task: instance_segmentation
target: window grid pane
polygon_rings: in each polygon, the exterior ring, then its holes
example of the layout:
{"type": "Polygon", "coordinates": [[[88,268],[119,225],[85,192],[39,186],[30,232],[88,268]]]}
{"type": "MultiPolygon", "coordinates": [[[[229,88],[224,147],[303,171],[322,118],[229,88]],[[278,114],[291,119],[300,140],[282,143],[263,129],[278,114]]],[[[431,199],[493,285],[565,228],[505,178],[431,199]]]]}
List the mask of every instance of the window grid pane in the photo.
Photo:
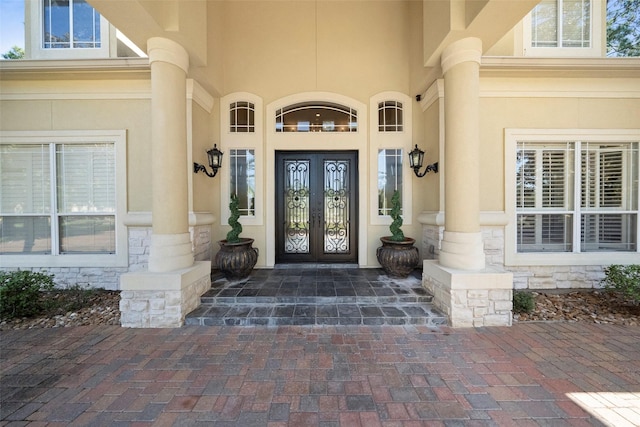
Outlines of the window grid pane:
{"type": "Polygon", "coordinates": [[[235,102],[230,104],[230,132],[235,133],[246,133],[255,132],[255,107],[253,103],[247,102],[235,102]]]}
{"type": "Polygon", "coordinates": [[[230,195],[236,194],[238,198],[240,215],[245,216],[255,216],[255,154],[253,149],[232,149],[230,152],[230,195]]]}
{"type": "Polygon", "coordinates": [[[51,210],[51,181],[49,144],[36,144],[32,145],[0,145],[0,210],[2,214],[49,214],[51,210]]]}
{"type": "Polygon", "coordinates": [[[82,215],[80,216],[61,216],[59,220],[60,254],[82,253],[105,254],[115,253],[115,216],[92,216],[82,215]]]}
{"type": "Polygon", "coordinates": [[[385,216],[390,215],[391,209],[391,199],[395,191],[400,192],[400,200],[402,200],[402,149],[382,149],[378,151],[378,216],[385,216]]]}
{"type": "Polygon", "coordinates": [[[401,102],[393,101],[386,101],[378,103],[378,128],[380,132],[398,132],[403,130],[403,107],[401,102]]]}
{"type": "Polygon", "coordinates": [[[38,216],[2,216],[0,219],[0,254],[51,254],[51,218],[38,216]]]}

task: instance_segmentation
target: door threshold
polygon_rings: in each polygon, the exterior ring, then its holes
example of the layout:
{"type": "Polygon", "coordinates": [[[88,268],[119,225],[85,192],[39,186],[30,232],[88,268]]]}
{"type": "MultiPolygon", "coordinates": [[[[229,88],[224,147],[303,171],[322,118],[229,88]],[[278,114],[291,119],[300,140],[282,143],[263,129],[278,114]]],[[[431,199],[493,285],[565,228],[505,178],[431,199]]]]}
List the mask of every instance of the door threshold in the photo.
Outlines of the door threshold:
{"type": "Polygon", "coordinates": [[[284,263],[280,264],[276,264],[273,269],[325,269],[340,268],[344,269],[359,268],[358,264],[350,263],[284,263]]]}

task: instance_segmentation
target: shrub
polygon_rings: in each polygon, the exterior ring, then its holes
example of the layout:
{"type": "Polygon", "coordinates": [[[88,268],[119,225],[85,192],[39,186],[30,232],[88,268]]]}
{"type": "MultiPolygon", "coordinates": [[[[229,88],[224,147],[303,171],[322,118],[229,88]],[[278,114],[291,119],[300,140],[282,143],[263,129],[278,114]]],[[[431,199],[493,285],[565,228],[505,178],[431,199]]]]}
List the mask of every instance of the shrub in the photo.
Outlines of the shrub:
{"type": "Polygon", "coordinates": [[[228,220],[228,224],[233,228],[227,233],[226,239],[228,243],[236,243],[240,242],[240,235],[242,231],[242,226],[238,220],[240,216],[239,211],[239,202],[236,194],[231,194],[231,200],[229,206],[231,214],[228,220]]]}
{"type": "Polygon", "coordinates": [[[640,303],[640,266],[639,264],[625,266],[619,265],[610,265],[604,269],[605,277],[603,281],[606,290],[613,292],[618,292],[632,302],[636,304],[640,303]]]}
{"type": "Polygon", "coordinates": [[[13,272],[0,272],[0,318],[5,318],[9,319],[17,317],[25,317],[32,316],[48,308],[43,297],[43,292],[50,291],[54,289],[53,275],[42,273],[27,271],[17,271],[13,272]]]}
{"type": "Polygon", "coordinates": [[[390,225],[390,231],[392,235],[390,240],[400,242],[404,241],[405,237],[401,227],[403,223],[403,220],[400,214],[401,208],[400,193],[396,190],[393,195],[391,201],[391,208],[390,215],[393,221],[390,225]]]}
{"type": "Polygon", "coordinates": [[[75,311],[87,306],[93,296],[95,296],[98,290],[90,287],[85,287],[79,284],[75,284],[67,287],[59,292],[64,296],[56,302],[54,307],[50,307],[64,313],[70,311],[75,311]]]}
{"type": "Polygon", "coordinates": [[[534,310],[535,306],[535,297],[532,293],[528,292],[520,291],[515,291],[513,295],[513,311],[516,313],[530,313],[534,310]]]}

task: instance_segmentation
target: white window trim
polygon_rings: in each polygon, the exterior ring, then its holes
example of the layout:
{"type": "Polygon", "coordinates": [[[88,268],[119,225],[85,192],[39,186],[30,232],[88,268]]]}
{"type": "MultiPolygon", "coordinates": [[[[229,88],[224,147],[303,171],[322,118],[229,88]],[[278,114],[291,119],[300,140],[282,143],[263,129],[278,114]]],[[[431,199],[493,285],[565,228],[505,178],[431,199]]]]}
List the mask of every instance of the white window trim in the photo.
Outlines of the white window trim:
{"type": "Polygon", "coordinates": [[[25,43],[28,48],[26,52],[27,59],[83,59],[106,58],[110,57],[110,47],[111,43],[115,43],[115,29],[113,32],[110,24],[101,14],[100,19],[100,26],[101,48],[44,48],[43,43],[44,16],[42,0],[32,0],[25,2],[26,22],[25,43]]]}
{"type": "Polygon", "coordinates": [[[67,144],[92,142],[101,143],[113,143],[115,152],[116,205],[115,220],[116,245],[115,254],[80,254],[46,255],[39,254],[27,255],[6,255],[0,256],[0,267],[41,267],[45,268],[64,267],[128,267],[128,240],[127,229],[123,221],[127,212],[127,199],[126,140],[126,130],[101,130],[97,131],[85,130],[80,131],[68,130],[60,131],[0,131],[0,144],[39,144],[62,143],[67,144]]]}
{"type": "Polygon", "coordinates": [[[255,158],[255,175],[256,179],[255,192],[255,216],[241,216],[239,222],[243,225],[263,225],[264,190],[263,167],[264,162],[263,139],[264,128],[263,123],[263,103],[262,98],[247,92],[236,92],[224,96],[220,101],[221,149],[224,153],[222,161],[222,167],[219,173],[221,177],[221,192],[220,196],[221,208],[220,216],[222,225],[228,225],[228,220],[230,216],[229,206],[230,200],[230,159],[228,151],[232,149],[241,150],[239,149],[253,150],[255,158]],[[255,132],[230,132],[230,126],[229,107],[231,103],[247,101],[254,104],[255,132]]]}
{"type": "Polygon", "coordinates": [[[370,118],[369,122],[370,130],[370,148],[369,157],[371,166],[370,171],[370,216],[372,225],[390,225],[392,221],[390,215],[378,215],[378,152],[382,149],[401,149],[403,153],[402,178],[403,184],[402,217],[404,225],[411,225],[413,221],[413,187],[412,172],[408,162],[408,154],[413,148],[412,141],[412,100],[408,95],[398,92],[389,91],[379,93],[370,98],[370,118]],[[403,104],[403,130],[391,132],[380,131],[378,125],[378,104],[384,101],[397,101],[403,104]]]}
{"type": "Polygon", "coordinates": [[[516,167],[515,163],[517,142],[557,142],[562,141],[603,142],[635,142],[640,141],[640,129],[505,129],[505,210],[508,219],[508,223],[505,228],[505,265],[509,266],[558,265],[605,265],[614,263],[623,264],[638,263],[640,259],[640,226],[637,230],[637,239],[638,245],[636,252],[601,252],[567,253],[556,252],[540,253],[517,253],[516,186],[516,167]]]}
{"type": "Polygon", "coordinates": [[[541,57],[601,57],[606,56],[604,50],[605,46],[604,41],[606,37],[605,31],[606,27],[606,18],[603,18],[603,4],[604,0],[591,0],[591,15],[590,24],[591,46],[587,48],[549,47],[531,47],[531,40],[532,22],[530,13],[524,18],[522,28],[523,30],[521,50],[524,56],[541,57]]]}

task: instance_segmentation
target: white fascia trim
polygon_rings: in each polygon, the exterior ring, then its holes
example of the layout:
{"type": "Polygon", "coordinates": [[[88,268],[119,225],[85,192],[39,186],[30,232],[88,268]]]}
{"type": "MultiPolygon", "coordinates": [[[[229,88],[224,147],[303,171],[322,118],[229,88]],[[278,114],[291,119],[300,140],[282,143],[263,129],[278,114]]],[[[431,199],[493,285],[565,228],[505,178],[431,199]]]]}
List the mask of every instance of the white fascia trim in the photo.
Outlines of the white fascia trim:
{"type": "Polygon", "coordinates": [[[579,78],[569,79],[557,77],[541,78],[494,77],[486,77],[480,79],[480,97],[487,98],[602,98],[631,99],[640,98],[640,78],[618,78],[612,79],[590,78],[579,78]]]}
{"type": "Polygon", "coordinates": [[[4,82],[0,80],[0,100],[14,101],[25,100],[132,100],[151,100],[151,88],[149,80],[128,80],[124,81],[102,80],[57,80],[31,81],[27,84],[10,80],[4,82]]]}
{"type": "Polygon", "coordinates": [[[420,106],[423,113],[432,105],[437,101],[444,99],[444,79],[441,78],[434,81],[421,98],[420,102],[420,106]]]}
{"type": "Polygon", "coordinates": [[[213,109],[215,100],[213,96],[208,93],[196,80],[191,79],[187,79],[187,99],[191,100],[203,108],[206,112],[210,114],[213,109]]]}

